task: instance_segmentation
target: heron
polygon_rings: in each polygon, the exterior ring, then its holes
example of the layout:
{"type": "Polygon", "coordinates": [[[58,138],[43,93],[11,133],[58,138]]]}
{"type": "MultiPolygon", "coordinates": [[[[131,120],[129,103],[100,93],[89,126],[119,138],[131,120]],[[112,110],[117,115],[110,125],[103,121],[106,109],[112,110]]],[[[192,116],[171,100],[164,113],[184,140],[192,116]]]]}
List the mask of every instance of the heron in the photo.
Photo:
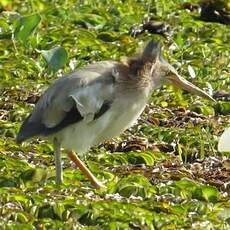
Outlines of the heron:
{"type": "Polygon", "coordinates": [[[218,151],[221,152],[230,152],[230,127],[226,128],[220,137],[218,143],[218,151]]]}
{"type": "Polygon", "coordinates": [[[85,176],[91,181],[92,185],[98,188],[102,187],[103,183],[99,181],[87,167],[81,159],[89,150],[90,148],[119,135],[134,124],[143,111],[149,100],[154,90],[160,87],[164,84],[172,84],[180,88],[189,92],[213,101],[214,99],[204,91],[180,76],[174,67],[167,62],[161,53],[161,45],[159,41],[150,40],[147,44],[136,56],[130,57],[120,61],[102,61],[93,63],[71,73],[64,75],[54,82],[44,93],[39,99],[31,113],[22,124],[16,138],[17,143],[21,143],[26,140],[35,137],[42,137],[52,142],[54,147],[54,154],[56,174],[56,183],[59,184],[63,183],[63,173],[61,155],[61,149],[64,148],[68,156],[78,167],[85,176]]]}

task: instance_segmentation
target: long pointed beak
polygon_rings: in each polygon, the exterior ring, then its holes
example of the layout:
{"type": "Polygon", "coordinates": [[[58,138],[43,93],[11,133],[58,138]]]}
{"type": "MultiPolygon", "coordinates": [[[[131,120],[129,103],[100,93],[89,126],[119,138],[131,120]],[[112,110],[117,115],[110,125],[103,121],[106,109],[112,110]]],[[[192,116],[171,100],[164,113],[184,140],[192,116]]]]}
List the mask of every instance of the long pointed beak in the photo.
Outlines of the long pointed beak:
{"type": "Polygon", "coordinates": [[[179,75],[176,71],[173,71],[166,77],[169,82],[177,87],[185,90],[189,92],[202,97],[210,100],[214,102],[216,102],[210,95],[196,86],[179,75]]]}

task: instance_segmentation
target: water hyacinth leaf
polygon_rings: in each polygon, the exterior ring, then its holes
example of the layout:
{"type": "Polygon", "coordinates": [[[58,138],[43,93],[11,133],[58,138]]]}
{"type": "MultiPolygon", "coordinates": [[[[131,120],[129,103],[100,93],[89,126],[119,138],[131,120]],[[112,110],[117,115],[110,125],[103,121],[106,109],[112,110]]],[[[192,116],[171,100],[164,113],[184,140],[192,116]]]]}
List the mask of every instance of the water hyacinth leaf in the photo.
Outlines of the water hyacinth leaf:
{"type": "Polygon", "coordinates": [[[0,27],[1,27],[3,31],[5,31],[9,30],[10,25],[8,24],[7,20],[5,20],[2,18],[0,18],[0,27]]]}
{"type": "Polygon", "coordinates": [[[116,192],[125,197],[129,197],[132,195],[136,196],[140,196],[144,198],[149,197],[154,193],[155,193],[155,189],[154,189],[146,178],[140,175],[130,175],[127,177],[122,178],[117,184],[116,187],[116,192]]]}
{"type": "Polygon", "coordinates": [[[45,170],[40,168],[35,168],[37,169],[29,169],[21,173],[20,178],[25,182],[30,181],[35,182],[39,182],[44,179],[46,178],[46,174],[47,174],[45,170]]]}
{"type": "Polygon", "coordinates": [[[24,194],[22,195],[13,195],[12,194],[11,199],[17,202],[21,202],[21,203],[25,204],[29,202],[29,198],[27,198],[24,194]]]}
{"type": "Polygon", "coordinates": [[[219,194],[218,190],[214,187],[206,186],[202,186],[202,194],[204,199],[209,202],[217,202],[218,198],[219,198],[219,194]]]}
{"type": "Polygon", "coordinates": [[[225,207],[225,208],[220,211],[219,210],[218,216],[222,219],[229,222],[230,224],[230,207],[225,207]]]}
{"type": "MultiPolygon", "coordinates": [[[[27,223],[28,221],[28,219],[25,213],[20,212],[15,214],[15,219],[20,223],[27,223]]],[[[25,227],[24,229],[26,229],[25,227]]]]}
{"type": "Polygon", "coordinates": [[[41,50],[40,52],[44,58],[47,64],[49,69],[55,72],[62,68],[66,63],[68,59],[68,55],[67,52],[64,47],[58,46],[48,50],[41,50]]]}
{"type": "Polygon", "coordinates": [[[41,18],[39,14],[32,14],[34,15],[25,16],[20,18],[16,26],[14,33],[15,38],[20,41],[20,42],[25,43],[28,38],[33,32],[37,27],[39,24],[41,20],[41,18]]]}
{"type": "Polygon", "coordinates": [[[56,215],[61,219],[62,219],[63,214],[65,210],[65,208],[63,204],[61,203],[57,203],[53,206],[53,210],[56,215]]]}
{"type": "Polygon", "coordinates": [[[226,101],[222,102],[221,101],[217,103],[215,107],[215,111],[220,114],[225,115],[229,115],[230,113],[230,102],[224,102],[226,101]]]}
{"type": "Polygon", "coordinates": [[[32,180],[33,176],[35,173],[35,169],[29,169],[21,173],[20,178],[25,181],[30,180],[32,180]]]}
{"type": "Polygon", "coordinates": [[[49,218],[53,219],[57,217],[55,213],[54,214],[54,210],[53,208],[50,204],[46,204],[48,205],[41,206],[38,211],[38,218],[49,218]]]}
{"type": "Polygon", "coordinates": [[[0,180],[0,187],[16,187],[17,185],[17,184],[16,180],[15,180],[11,178],[9,178],[1,177],[0,180]]]}
{"type": "Polygon", "coordinates": [[[183,191],[188,190],[186,191],[191,191],[195,190],[197,186],[194,182],[184,179],[177,181],[172,185],[176,187],[174,188],[178,188],[183,191]]]}
{"type": "Polygon", "coordinates": [[[102,17],[96,14],[83,14],[79,13],[75,15],[76,18],[75,23],[76,25],[80,25],[84,27],[91,28],[97,28],[95,29],[101,28],[106,24],[106,20],[102,17]]]}
{"type": "Polygon", "coordinates": [[[102,40],[102,41],[109,42],[113,42],[117,40],[116,34],[112,32],[102,32],[96,37],[98,38],[102,40]]]}
{"type": "Polygon", "coordinates": [[[6,33],[1,33],[0,36],[0,40],[5,39],[10,39],[12,35],[10,34],[12,33],[8,32],[6,33]]]}
{"type": "Polygon", "coordinates": [[[199,105],[195,105],[191,107],[191,110],[200,114],[202,114],[208,116],[210,115],[213,116],[215,115],[215,111],[213,107],[205,105],[201,106],[199,105]]]}
{"type": "Polygon", "coordinates": [[[127,153],[127,157],[128,163],[133,164],[140,164],[153,165],[154,161],[153,156],[150,155],[150,154],[142,152],[143,153],[138,153],[132,152],[128,154],[127,153]]]}

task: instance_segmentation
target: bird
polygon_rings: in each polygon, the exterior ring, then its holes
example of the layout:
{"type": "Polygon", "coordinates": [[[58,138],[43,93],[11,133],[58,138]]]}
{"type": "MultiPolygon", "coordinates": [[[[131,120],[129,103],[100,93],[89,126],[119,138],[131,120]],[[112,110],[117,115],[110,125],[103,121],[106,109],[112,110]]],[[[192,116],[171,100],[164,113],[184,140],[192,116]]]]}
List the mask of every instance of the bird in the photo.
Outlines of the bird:
{"type": "Polygon", "coordinates": [[[226,128],[220,137],[218,143],[218,151],[221,152],[230,152],[230,127],[226,128]]]}
{"type": "Polygon", "coordinates": [[[166,61],[161,52],[161,43],[158,41],[150,40],[144,48],[135,56],[118,61],[108,60],[92,63],[80,69],[65,75],[56,80],[44,93],[39,99],[30,115],[25,119],[20,128],[16,138],[16,143],[21,143],[28,139],[35,137],[40,137],[52,142],[54,147],[54,153],[56,173],[56,184],[63,184],[63,173],[61,155],[61,148],[65,149],[68,156],[91,182],[95,188],[100,188],[105,185],[94,176],[81,159],[89,150],[90,148],[119,135],[134,124],[145,108],[154,90],[160,87],[164,84],[172,84],[184,90],[210,100],[215,101],[211,96],[178,74],[175,68],[166,61]]]}

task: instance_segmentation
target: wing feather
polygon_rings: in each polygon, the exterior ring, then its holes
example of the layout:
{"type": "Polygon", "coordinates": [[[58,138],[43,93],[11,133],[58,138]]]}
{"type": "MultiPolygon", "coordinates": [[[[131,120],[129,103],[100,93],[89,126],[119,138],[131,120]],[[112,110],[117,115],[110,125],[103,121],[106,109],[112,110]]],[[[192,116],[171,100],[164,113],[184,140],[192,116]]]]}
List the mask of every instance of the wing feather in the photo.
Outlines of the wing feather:
{"type": "MultiPolygon", "coordinates": [[[[46,136],[59,131],[69,125],[80,121],[89,122],[99,117],[100,114],[107,111],[113,99],[114,93],[114,78],[112,74],[112,68],[114,64],[107,65],[107,69],[104,68],[104,72],[101,71],[100,63],[96,63],[83,69],[61,78],[48,88],[48,90],[41,96],[34,109],[24,122],[21,127],[17,137],[17,142],[21,142],[34,136],[46,136]]],[[[102,61],[101,65],[104,67],[107,63],[102,61]]]]}

